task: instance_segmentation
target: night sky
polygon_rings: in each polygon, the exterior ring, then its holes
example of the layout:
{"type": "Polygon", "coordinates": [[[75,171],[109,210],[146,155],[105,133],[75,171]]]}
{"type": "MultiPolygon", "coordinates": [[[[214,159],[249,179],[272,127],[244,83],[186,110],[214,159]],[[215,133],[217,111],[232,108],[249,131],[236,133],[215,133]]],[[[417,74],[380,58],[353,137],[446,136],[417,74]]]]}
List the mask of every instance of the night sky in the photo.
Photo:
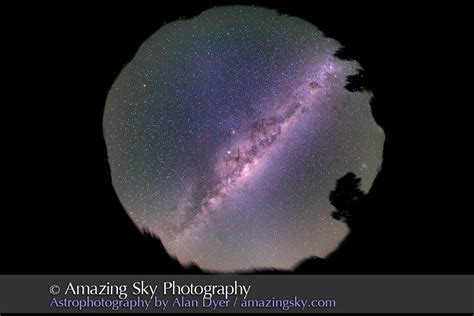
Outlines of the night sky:
{"type": "Polygon", "coordinates": [[[327,38],[313,25],[298,18],[282,15],[273,10],[255,7],[233,6],[211,9],[192,19],[181,20],[164,25],[139,48],[135,56],[119,75],[108,94],[104,116],[104,131],[114,187],[123,205],[137,226],[155,233],[163,242],[168,251],[184,264],[194,262],[204,269],[227,271],[266,267],[290,269],[300,260],[310,256],[324,257],[338,246],[348,231],[344,224],[333,219],[330,214],[334,209],[329,201],[329,194],[339,178],[351,171],[362,178],[363,190],[369,189],[382,163],[384,132],[374,121],[370,108],[371,92],[351,92],[344,88],[347,76],[356,74],[362,67],[355,61],[343,61],[333,56],[342,47],[336,40],[327,38]]]}

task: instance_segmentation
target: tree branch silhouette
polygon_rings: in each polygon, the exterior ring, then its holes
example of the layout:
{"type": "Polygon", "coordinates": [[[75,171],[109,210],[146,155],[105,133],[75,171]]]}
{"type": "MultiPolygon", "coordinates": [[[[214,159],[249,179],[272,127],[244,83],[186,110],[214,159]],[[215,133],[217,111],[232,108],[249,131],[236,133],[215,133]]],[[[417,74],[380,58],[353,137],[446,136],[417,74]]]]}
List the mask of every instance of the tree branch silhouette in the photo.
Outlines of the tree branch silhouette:
{"type": "Polygon", "coordinates": [[[344,176],[337,180],[335,190],[331,191],[329,197],[331,204],[337,209],[331,213],[331,214],[334,219],[344,222],[351,228],[354,226],[354,222],[360,209],[360,204],[361,200],[365,195],[361,188],[361,178],[358,178],[354,173],[350,172],[344,176]]]}

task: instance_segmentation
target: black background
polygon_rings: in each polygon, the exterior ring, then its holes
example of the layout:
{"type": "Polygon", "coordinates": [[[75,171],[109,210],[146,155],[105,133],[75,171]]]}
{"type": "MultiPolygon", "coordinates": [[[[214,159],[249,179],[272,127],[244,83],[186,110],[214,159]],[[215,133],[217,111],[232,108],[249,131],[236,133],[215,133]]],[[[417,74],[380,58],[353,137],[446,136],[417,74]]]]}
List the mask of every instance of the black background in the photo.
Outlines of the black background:
{"type": "Polygon", "coordinates": [[[277,9],[282,13],[304,18],[347,47],[347,53],[361,63],[365,70],[365,83],[375,94],[373,114],[386,133],[383,168],[371,192],[366,224],[348,240],[333,257],[333,273],[472,273],[472,207],[468,203],[471,185],[468,167],[463,167],[470,144],[466,138],[469,133],[469,123],[461,122],[461,109],[473,101],[464,101],[459,94],[465,79],[448,71],[464,69],[462,38],[452,21],[461,20],[461,9],[427,6],[368,5],[362,6],[349,3],[308,1],[227,2],[223,1],[157,1],[152,3],[114,4],[98,6],[62,5],[37,5],[5,10],[4,43],[4,94],[2,119],[4,128],[4,183],[1,227],[2,239],[0,273],[169,273],[169,263],[149,239],[143,239],[122,208],[110,183],[102,130],[102,114],[108,90],[124,65],[130,61],[141,44],[162,25],[182,17],[190,18],[213,6],[221,4],[255,4],[277,9]]]}

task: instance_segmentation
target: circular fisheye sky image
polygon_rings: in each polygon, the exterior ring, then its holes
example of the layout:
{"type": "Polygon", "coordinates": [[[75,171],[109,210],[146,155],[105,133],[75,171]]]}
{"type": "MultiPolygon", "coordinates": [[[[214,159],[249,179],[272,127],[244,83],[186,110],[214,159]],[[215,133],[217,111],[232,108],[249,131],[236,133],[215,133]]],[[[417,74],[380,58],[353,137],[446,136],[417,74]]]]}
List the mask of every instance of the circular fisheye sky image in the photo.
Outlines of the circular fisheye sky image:
{"type": "Polygon", "coordinates": [[[124,68],[110,89],[105,106],[103,127],[114,188],[122,204],[138,228],[151,232],[160,238],[168,252],[184,265],[194,263],[203,269],[222,272],[261,268],[292,269],[299,261],[312,256],[324,257],[337,248],[348,232],[347,226],[331,217],[334,208],[328,199],[338,180],[350,171],[362,179],[362,190],[368,192],[382,164],[384,133],[372,116],[370,102],[372,95],[369,91],[350,92],[346,87],[348,76],[355,75],[362,69],[358,62],[339,59],[334,55],[343,47],[336,40],[325,36],[317,27],[299,18],[285,15],[271,9],[249,6],[225,6],[210,9],[191,19],[180,20],[164,25],[142,44],[133,58],[124,68]]]}

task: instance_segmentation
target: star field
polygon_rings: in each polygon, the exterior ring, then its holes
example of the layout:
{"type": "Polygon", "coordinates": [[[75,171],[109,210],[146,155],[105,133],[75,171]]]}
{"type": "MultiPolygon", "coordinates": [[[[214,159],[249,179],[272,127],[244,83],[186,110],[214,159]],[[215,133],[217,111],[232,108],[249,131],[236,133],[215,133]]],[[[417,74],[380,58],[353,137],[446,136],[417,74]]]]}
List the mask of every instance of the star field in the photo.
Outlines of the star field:
{"type": "Polygon", "coordinates": [[[133,59],[122,71],[109,92],[104,115],[104,131],[114,187],[123,205],[137,226],[155,233],[162,241],[168,251],[184,264],[194,262],[203,268],[217,271],[269,267],[289,269],[304,257],[315,256],[323,257],[336,248],[348,232],[345,225],[331,218],[332,207],[329,201],[329,192],[334,189],[336,180],[351,171],[361,177],[364,191],[369,189],[381,165],[384,134],[372,117],[369,102],[372,95],[368,92],[351,92],[344,88],[347,76],[356,74],[361,67],[357,62],[340,60],[333,55],[341,46],[337,41],[326,37],[313,25],[298,18],[281,15],[275,11],[258,7],[233,6],[213,8],[190,20],[181,20],[164,25],[142,45],[133,59]]]}

